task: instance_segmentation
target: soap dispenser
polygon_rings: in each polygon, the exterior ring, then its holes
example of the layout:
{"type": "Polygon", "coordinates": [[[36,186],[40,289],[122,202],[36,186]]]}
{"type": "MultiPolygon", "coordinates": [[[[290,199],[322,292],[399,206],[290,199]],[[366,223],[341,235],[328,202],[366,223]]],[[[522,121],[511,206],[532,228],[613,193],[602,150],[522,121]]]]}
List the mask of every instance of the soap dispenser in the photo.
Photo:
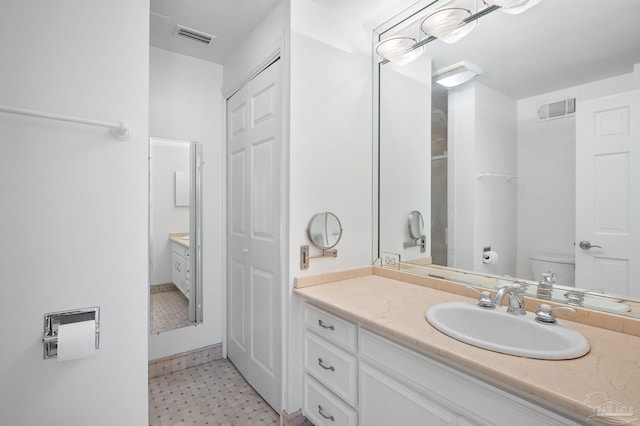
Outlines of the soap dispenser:
{"type": "Polygon", "coordinates": [[[557,279],[555,273],[549,271],[542,274],[542,278],[539,282],[537,288],[536,296],[539,298],[548,300],[551,299],[553,290],[553,285],[557,283],[557,279]]]}

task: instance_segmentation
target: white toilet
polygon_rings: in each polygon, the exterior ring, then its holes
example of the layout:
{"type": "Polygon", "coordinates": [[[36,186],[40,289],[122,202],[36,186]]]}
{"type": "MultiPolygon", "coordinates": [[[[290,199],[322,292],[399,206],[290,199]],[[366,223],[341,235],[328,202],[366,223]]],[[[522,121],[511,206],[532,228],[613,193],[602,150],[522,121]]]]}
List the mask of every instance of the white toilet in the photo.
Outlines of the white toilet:
{"type": "Polygon", "coordinates": [[[533,275],[536,281],[540,281],[542,278],[542,274],[549,271],[556,274],[557,284],[568,286],[575,286],[575,257],[570,255],[546,254],[538,254],[533,254],[530,256],[533,275]]]}

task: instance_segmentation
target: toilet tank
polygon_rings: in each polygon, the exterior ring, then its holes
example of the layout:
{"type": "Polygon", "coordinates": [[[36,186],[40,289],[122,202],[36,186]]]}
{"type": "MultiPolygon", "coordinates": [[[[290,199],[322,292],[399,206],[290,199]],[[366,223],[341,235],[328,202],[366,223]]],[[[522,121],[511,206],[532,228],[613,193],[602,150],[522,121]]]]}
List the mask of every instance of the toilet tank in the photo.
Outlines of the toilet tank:
{"type": "Polygon", "coordinates": [[[530,256],[532,272],[536,281],[540,281],[542,278],[542,274],[549,271],[556,274],[557,284],[568,286],[575,286],[575,260],[574,256],[568,255],[537,253],[530,256]]]}

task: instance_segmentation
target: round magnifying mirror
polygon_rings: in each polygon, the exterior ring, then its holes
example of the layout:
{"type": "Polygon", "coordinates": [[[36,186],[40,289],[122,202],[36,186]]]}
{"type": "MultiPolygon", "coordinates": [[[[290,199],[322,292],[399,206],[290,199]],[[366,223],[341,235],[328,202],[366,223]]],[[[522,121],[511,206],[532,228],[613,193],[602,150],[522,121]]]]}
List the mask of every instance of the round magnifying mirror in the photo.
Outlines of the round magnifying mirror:
{"type": "Polygon", "coordinates": [[[408,227],[410,236],[415,240],[423,236],[424,230],[424,223],[422,215],[419,211],[413,211],[409,214],[408,221],[408,227]]]}
{"type": "Polygon", "coordinates": [[[308,236],[312,244],[316,247],[324,250],[332,248],[336,246],[340,240],[342,235],[342,229],[341,224],[336,215],[330,212],[322,212],[314,215],[311,219],[308,226],[308,236]]]}

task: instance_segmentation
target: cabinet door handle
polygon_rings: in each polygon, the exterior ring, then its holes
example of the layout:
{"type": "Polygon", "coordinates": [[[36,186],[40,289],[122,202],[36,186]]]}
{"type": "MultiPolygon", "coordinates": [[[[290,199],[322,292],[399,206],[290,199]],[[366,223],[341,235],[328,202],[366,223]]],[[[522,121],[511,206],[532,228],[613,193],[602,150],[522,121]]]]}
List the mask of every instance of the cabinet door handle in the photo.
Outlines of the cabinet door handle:
{"type": "Polygon", "coordinates": [[[323,322],[320,318],[318,321],[319,326],[323,328],[332,330],[333,332],[335,329],[336,328],[332,325],[328,326],[323,324],[323,322]]]}
{"type": "Polygon", "coordinates": [[[326,419],[333,421],[331,422],[335,421],[335,420],[334,416],[325,414],[321,405],[318,405],[318,411],[320,415],[326,419]]]}
{"type": "Polygon", "coordinates": [[[320,365],[323,369],[328,370],[335,371],[335,368],[332,366],[328,366],[324,364],[321,358],[318,358],[319,367],[320,365]]]}

